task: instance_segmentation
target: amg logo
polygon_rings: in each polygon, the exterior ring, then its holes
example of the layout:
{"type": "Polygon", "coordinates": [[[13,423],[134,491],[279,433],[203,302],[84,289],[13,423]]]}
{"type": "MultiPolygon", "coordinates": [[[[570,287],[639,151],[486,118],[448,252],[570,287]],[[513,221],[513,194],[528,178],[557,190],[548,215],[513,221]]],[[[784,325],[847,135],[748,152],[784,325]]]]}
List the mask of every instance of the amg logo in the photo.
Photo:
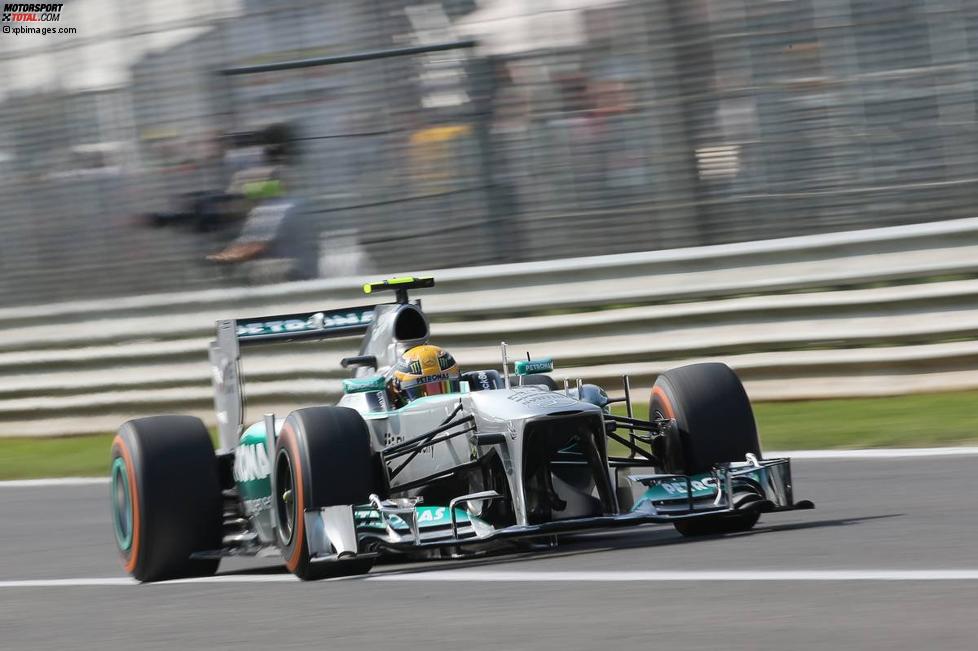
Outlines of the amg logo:
{"type": "MultiPolygon", "coordinates": [[[[705,478],[701,480],[692,480],[689,485],[694,492],[698,491],[713,490],[716,482],[714,478],[705,478]]],[[[670,495],[687,495],[687,487],[685,482],[677,483],[663,483],[659,485],[670,495]]]]}
{"type": "Polygon", "coordinates": [[[438,508],[426,509],[421,512],[418,517],[418,523],[433,523],[447,518],[446,513],[447,509],[444,507],[436,507],[438,508]]]}
{"type": "Polygon", "coordinates": [[[270,495],[256,499],[246,500],[243,503],[245,514],[249,516],[256,515],[272,508],[272,500],[270,495]]]}

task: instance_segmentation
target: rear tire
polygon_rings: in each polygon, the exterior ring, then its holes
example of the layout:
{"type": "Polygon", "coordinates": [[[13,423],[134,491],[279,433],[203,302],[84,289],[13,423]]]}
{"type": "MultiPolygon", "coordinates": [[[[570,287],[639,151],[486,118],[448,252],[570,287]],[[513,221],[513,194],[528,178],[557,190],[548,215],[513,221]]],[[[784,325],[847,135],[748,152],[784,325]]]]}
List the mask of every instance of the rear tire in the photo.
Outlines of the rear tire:
{"type": "Polygon", "coordinates": [[[112,444],[111,488],[112,514],[117,544],[126,572],[141,582],[214,575],[219,565],[219,559],[190,559],[193,552],[220,550],[222,545],[222,498],[217,461],[208,431],[200,419],[184,416],[160,416],[132,420],[123,424],[112,444]]]}
{"type": "MultiPolygon", "coordinates": [[[[671,369],[659,376],[653,389],[650,401],[650,417],[675,418],[677,430],[666,439],[664,450],[664,470],[669,473],[692,475],[710,472],[716,463],[743,461],[749,452],[761,459],[760,446],[750,401],[737,375],[724,363],[702,363],[671,369]]],[[[675,522],[674,527],[685,536],[711,535],[749,530],[756,524],[759,515],[755,510],[713,517],[704,517],[675,522]]]]}
{"type": "Polygon", "coordinates": [[[293,411],[286,419],[276,446],[274,499],[277,530],[287,568],[304,581],[368,573],[373,564],[373,558],[331,562],[312,562],[308,548],[303,514],[306,510],[331,506],[367,503],[371,493],[379,493],[370,448],[369,431],[358,411],[343,407],[316,407],[293,411]]]}

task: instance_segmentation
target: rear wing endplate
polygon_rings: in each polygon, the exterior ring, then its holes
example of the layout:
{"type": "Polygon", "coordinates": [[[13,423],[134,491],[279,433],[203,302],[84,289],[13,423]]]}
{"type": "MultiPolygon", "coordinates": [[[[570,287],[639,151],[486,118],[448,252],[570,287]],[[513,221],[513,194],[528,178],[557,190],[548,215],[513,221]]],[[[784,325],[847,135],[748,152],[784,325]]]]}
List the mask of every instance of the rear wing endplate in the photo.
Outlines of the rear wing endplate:
{"type": "Polygon", "coordinates": [[[240,368],[240,347],[245,346],[353,336],[365,334],[372,321],[376,305],[361,306],[312,312],[218,321],[216,339],[210,343],[209,354],[214,392],[214,401],[221,447],[228,451],[237,445],[244,416],[243,384],[240,368]]]}

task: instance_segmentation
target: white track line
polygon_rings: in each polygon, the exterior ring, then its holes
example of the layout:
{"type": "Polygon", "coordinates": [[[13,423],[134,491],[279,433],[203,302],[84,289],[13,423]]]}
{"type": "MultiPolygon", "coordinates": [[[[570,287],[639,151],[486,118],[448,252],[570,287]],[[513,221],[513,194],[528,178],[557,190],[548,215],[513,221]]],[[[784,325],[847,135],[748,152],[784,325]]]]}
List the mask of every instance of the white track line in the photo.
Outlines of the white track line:
{"type": "MultiPolygon", "coordinates": [[[[962,446],[960,447],[911,448],[899,448],[824,450],[771,451],[765,452],[767,458],[786,457],[797,459],[825,460],[836,459],[886,459],[961,456],[978,455],[978,446],[962,446]]],[[[73,486],[106,484],[110,480],[106,477],[70,477],[66,478],[56,478],[0,481],[0,488],[22,488],[56,486],[73,486]]]]}
{"type": "Polygon", "coordinates": [[[925,581],[978,580],[978,570],[768,570],[716,571],[569,571],[565,572],[525,571],[448,570],[435,572],[392,574],[368,576],[367,580],[383,581],[434,582],[666,582],[689,581],[697,582],[806,581],[925,581]]]}
{"type": "Polygon", "coordinates": [[[0,481],[0,488],[25,488],[55,486],[72,486],[95,485],[108,484],[110,478],[106,477],[66,477],[64,478],[54,478],[19,480],[12,480],[0,481]]]}
{"type": "Polygon", "coordinates": [[[775,451],[765,451],[764,455],[769,458],[782,457],[787,457],[799,459],[882,459],[978,455],[978,446],[961,446],[959,447],[900,448],[856,449],[775,451]]]}
{"type": "MultiPolygon", "coordinates": [[[[450,570],[440,571],[369,574],[364,580],[372,582],[466,582],[470,583],[493,582],[688,582],[808,582],[843,581],[847,582],[914,581],[978,581],[978,569],[877,570],[746,570],[734,571],[712,570],[673,571],[534,571],[450,570]]],[[[87,587],[124,587],[140,585],[130,578],[110,577],[106,578],[92,578],[0,581],[0,589],[87,587]]],[[[150,584],[146,587],[192,584],[292,583],[299,581],[292,574],[274,574],[270,575],[225,575],[150,584]]],[[[358,580],[353,577],[341,580],[358,580]]]]}
{"type": "MultiPolygon", "coordinates": [[[[142,584],[131,578],[125,577],[100,577],[93,578],[58,579],[42,580],[12,580],[0,581],[0,589],[21,588],[71,587],[104,587],[137,586],[142,584]]],[[[181,585],[191,583],[267,583],[298,582],[298,578],[291,574],[251,575],[224,575],[191,579],[184,579],[148,584],[150,586],[181,585]]]]}
{"type": "Polygon", "coordinates": [[[97,587],[138,585],[133,579],[127,578],[78,578],[76,579],[19,580],[10,580],[0,581],[0,589],[21,588],[71,587],[97,587]]]}

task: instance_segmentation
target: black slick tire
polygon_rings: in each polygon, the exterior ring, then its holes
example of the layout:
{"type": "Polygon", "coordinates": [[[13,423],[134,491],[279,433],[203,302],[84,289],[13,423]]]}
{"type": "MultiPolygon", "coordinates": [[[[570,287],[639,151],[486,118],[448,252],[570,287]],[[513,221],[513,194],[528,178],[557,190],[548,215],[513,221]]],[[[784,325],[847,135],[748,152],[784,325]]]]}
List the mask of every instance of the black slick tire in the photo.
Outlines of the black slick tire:
{"type": "Polygon", "coordinates": [[[368,573],[373,564],[373,558],[337,561],[313,562],[308,549],[303,515],[306,510],[338,505],[354,505],[368,502],[370,493],[378,492],[367,427],[359,413],[349,408],[328,406],[295,410],[287,417],[276,445],[273,499],[279,542],[287,568],[302,580],[311,580],[368,573]]]}
{"type": "MultiPolygon", "coordinates": [[[[741,382],[732,369],[721,363],[702,363],[671,369],[659,376],[653,388],[650,400],[650,417],[675,418],[677,428],[666,440],[664,448],[664,471],[671,473],[693,475],[709,472],[716,463],[743,461],[748,453],[762,457],[751,404],[741,382]]],[[[760,514],[749,510],[742,513],[677,521],[674,526],[681,534],[689,536],[712,535],[748,530],[755,525],[760,514]]]]}
{"type": "Polygon", "coordinates": [[[141,582],[214,575],[218,567],[220,558],[190,559],[194,552],[220,551],[222,543],[222,498],[217,461],[208,430],[199,419],[186,416],[159,416],[132,420],[123,424],[112,443],[111,490],[112,515],[117,544],[126,572],[141,582]]]}

